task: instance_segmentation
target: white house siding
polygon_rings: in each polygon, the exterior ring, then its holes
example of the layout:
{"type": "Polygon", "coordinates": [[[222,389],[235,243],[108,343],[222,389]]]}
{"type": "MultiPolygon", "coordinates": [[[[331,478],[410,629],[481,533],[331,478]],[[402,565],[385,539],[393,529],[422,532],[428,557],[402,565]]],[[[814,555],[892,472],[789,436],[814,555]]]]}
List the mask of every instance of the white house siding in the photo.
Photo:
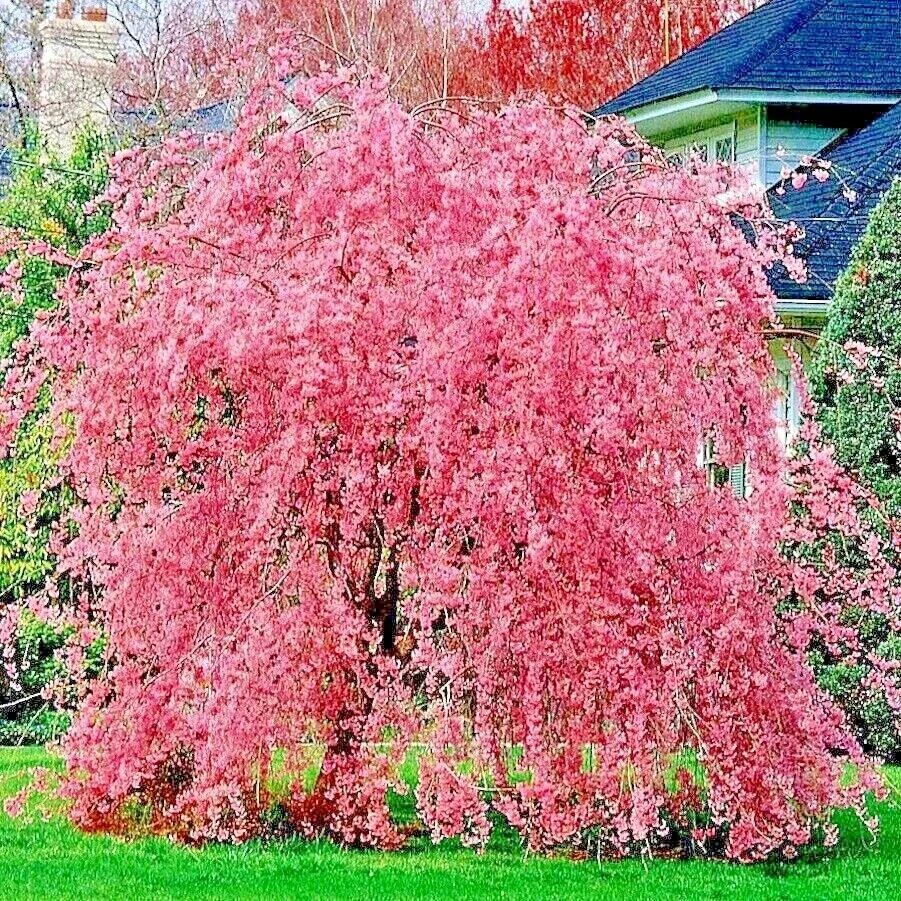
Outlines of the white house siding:
{"type": "Polygon", "coordinates": [[[758,120],[758,109],[750,106],[746,111],[739,113],[736,118],[737,124],[737,162],[744,164],[757,162],[759,157],[758,120]]]}
{"type": "Polygon", "coordinates": [[[776,109],[770,108],[765,123],[765,183],[768,188],[779,180],[782,168],[786,167],[791,170],[798,166],[802,157],[807,155],[815,156],[836,138],[844,133],[844,129],[816,123],[800,121],[790,118],[780,118],[780,114],[776,109]]]}
{"type": "Polygon", "coordinates": [[[653,134],[651,139],[654,144],[668,150],[673,150],[689,143],[700,134],[718,132],[731,126],[734,130],[737,163],[746,164],[759,160],[759,150],[758,109],[752,105],[740,110],[725,114],[717,114],[689,127],[674,129],[653,134]]]}

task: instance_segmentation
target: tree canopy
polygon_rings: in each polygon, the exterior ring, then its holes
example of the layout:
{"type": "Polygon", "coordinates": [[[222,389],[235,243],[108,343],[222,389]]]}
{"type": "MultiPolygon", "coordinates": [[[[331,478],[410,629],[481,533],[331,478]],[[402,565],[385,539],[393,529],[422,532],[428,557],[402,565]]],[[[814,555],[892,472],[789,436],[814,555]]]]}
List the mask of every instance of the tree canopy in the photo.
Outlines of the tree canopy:
{"type": "MultiPolygon", "coordinates": [[[[901,515],[901,452],[898,411],[901,400],[901,182],[896,182],[872,215],[869,226],[838,283],[827,323],[810,365],[811,390],[822,431],[834,447],[837,459],[878,496],[891,516],[901,515]]],[[[852,665],[821,653],[815,660],[824,685],[844,704],[868,748],[884,757],[895,759],[901,754],[901,731],[889,699],[870,681],[871,665],[863,659],[852,665]]],[[[865,645],[881,667],[901,663],[901,635],[889,628],[884,618],[859,612],[854,617],[865,645]]]]}
{"type": "MultiPolygon", "coordinates": [[[[51,310],[57,301],[56,285],[69,269],[53,258],[56,250],[72,255],[109,224],[105,210],[85,208],[106,187],[108,144],[100,135],[81,133],[69,158],[62,160],[48,157],[41,147],[38,135],[29,130],[24,148],[15,156],[13,177],[0,200],[0,225],[5,252],[4,293],[0,302],[0,359],[9,359],[29,332],[36,315],[51,310]]],[[[42,591],[55,563],[50,547],[50,536],[68,496],[56,468],[58,453],[53,447],[53,429],[48,419],[49,390],[43,390],[33,410],[21,424],[0,463],[0,604],[9,605],[42,591]],[[23,517],[23,503],[29,514],[23,517]]],[[[48,739],[65,724],[65,716],[50,707],[40,693],[60,670],[53,653],[64,642],[57,630],[25,613],[6,624],[15,628],[9,637],[7,665],[0,683],[4,714],[0,723],[1,738],[34,741],[48,739]]]]}
{"type": "Polygon", "coordinates": [[[901,449],[899,445],[897,411],[901,405],[901,183],[896,183],[873,213],[869,226],[836,288],[827,323],[811,367],[811,389],[823,430],[835,447],[838,458],[860,476],[883,499],[893,513],[901,513],[901,449]]]}
{"type": "Polygon", "coordinates": [[[534,0],[524,5],[505,4],[502,0],[493,0],[483,27],[475,29],[465,50],[473,59],[459,74],[464,84],[480,95],[507,97],[539,91],[591,110],[667,64],[760,3],[755,0],[629,0],[534,0]]]}
{"type": "Polygon", "coordinates": [[[780,556],[782,542],[806,542],[823,526],[865,538],[853,488],[834,465],[811,466],[787,486],[773,422],[773,366],[763,333],[774,306],[762,269],[776,253],[764,232],[753,246],[738,225],[765,221],[757,196],[726,167],[672,168],[622,123],[605,122],[589,135],[580,117],[533,103],[492,112],[435,105],[407,113],[388,96],[389,84],[329,75],[288,83],[289,58],[252,93],[233,134],[183,137],[117,156],[111,190],[112,227],[87,247],[62,289],[60,314],[43,318],[9,371],[2,413],[8,433],[21,421],[47,372],[54,373],[54,423],[65,477],[79,497],[57,542],[61,569],[82,586],[71,604],[74,644],[108,640],[103,671],[84,683],[85,699],[65,746],[72,817],[85,828],[127,831],[134,821],[185,840],[246,839],[279,825],[352,844],[394,847],[403,838],[388,817],[387,792],[403,788],[396,767],[415,746],[419,763],[418,812],[436,840],[453,836],[481,846],[498,811],[537,849],[584,840],[619,850],[681,836],[741,859],[789,853],[825,827],[832,806],[858,805],[875,778],[804,661],[814,635],[834,644],[846,634],[833,628],[845,602],[884,608],[890,603],[879,541],[860,543],[877,576],[865,583],[830,573],[830,554],[780,556]],[[709,439],[721,463],[752,461],[752,490],[745,500],[710,484],[698,451],[709,439]],[[839,780],[849,758],[861,767],[856,785],[839,780]]]}

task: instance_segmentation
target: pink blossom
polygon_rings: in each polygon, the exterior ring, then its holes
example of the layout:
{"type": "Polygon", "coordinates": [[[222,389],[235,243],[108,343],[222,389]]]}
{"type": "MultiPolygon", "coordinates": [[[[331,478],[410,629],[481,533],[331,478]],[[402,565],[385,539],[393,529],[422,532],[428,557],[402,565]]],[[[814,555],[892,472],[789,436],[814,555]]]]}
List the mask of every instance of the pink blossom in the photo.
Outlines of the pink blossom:
{"type": "Polygon", "coordinates": [[[23,516],[30,516],[34,514],[37,509],[40,497],[40,492],[36,490],[27,490],[21,495],[20,502],[20,508],[23,516]]]}

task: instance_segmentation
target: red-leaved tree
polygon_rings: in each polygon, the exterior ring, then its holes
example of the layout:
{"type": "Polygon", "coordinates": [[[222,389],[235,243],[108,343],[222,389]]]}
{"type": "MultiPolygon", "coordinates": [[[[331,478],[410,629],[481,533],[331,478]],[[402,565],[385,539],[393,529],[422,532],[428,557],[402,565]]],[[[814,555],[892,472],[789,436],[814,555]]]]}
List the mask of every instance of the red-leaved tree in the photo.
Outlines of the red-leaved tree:
{"type": "Polygon", "coordinates": [[[461,69],[461,87],[479,95],[508,97],[521,93],[541,92],[550,97],[559,97],[590,110],[673,60],[739,16],[761,4],[756,0],[558,0],[533,0],[524,6],[513,6],[493,0],[484,27],[473,34],[463,52],[472,56],[461,69]]]}
{"type": "Polygon", "coordinates": [[[408,107],[435,99],[465,95],[500,101],[519,95],[539,93],[590,109],[655,71],[756,5],[758,0],[631,0],[535,0],[523,7],[509,7],[495,1],[484,16],[468,15],[458,0],[207,0],[201,2],[145,0],[112,0],[112,9],[125,35],[119,82],[120,104],[143,115],[144,124],[161,131],[183,121],[188,113],[208,103],[238,97],[268,59],[271,48],[288,42],[303,50],[294,58],[298,75],[314,75],[324,66],[357,66],[387,75],[393,95],[408,107]]]}
{"type": "MultiPolygon", "coordinates": [[[[673,169],[623,124],[606,120],[588,135],[580,118],[532,103],[495,113],[427,107],[410,114],[388,96],[388,84],[327,75],[285,87],[286,63],[253,93],[234,133],[206,139],[182,137],[117,157],[113,186],[114,226],[88,248],[63,290],[61,313],[43,320],[9,376],[3,421],[12,428],[36,388],[25,372],[29,353],[53,376],[65,476],[82,499],[58,541],[60,564],[82,587],[76,642],[107,636],[108,662],[87,692],[64,748],[72,818],[85,829],[128,831],[138,810],[142,826],[186,840],[247,839],[278,823],[352,844],[393,847],[402,840],[386,806],[389,788],[404,790],[398,766],[417,744],[417,810],[433,836],[483,845],[496,810],[536,849],[589,841],[616,852],[687,836],[742,860],[793,850],[825,825],[835,805],[857,805],[873,780],[837,709],[820,693],[804,660],[823,583],[814,570],[779,557],[791,494],[774,434],[771,362],[763,333],[774,307],[761,267],[773,256],[764,234],[747,241],[748,224],[766,218],[756,196],[726,168],[673,169]],[[712,486],[698,459],[703,440],[712,439],[722,462],[750,461],[754,489],[746,500],[712,486]],[[862,768],[856,785],[839,780],[849,758],[862,768]]],[[[829,524],[853,527],[854,511],[836,507],[829,524]]],[[[814,518],[823,514],[820,488],[804,490],[814,518]]]]}

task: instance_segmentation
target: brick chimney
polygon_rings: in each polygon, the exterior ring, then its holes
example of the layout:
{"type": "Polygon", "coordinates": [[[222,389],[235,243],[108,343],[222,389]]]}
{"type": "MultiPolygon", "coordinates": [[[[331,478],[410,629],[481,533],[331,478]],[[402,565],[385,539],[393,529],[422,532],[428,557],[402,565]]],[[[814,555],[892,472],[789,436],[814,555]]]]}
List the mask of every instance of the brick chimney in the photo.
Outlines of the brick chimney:
{"type": "Polygon", "coordinates": [[[108,18],[105,3],[88,3],[80,15],[75,14],[73,0],[62,0],[51,15],[40,24],[39,31],[42,50],[40,72],[38,121],[42,136],[50,150],[65,156],[71,149],[74,134],[88,122],[101,129],[108,128],[112,107],[112,94],[119,39],[118,29],[108,18]]]}

